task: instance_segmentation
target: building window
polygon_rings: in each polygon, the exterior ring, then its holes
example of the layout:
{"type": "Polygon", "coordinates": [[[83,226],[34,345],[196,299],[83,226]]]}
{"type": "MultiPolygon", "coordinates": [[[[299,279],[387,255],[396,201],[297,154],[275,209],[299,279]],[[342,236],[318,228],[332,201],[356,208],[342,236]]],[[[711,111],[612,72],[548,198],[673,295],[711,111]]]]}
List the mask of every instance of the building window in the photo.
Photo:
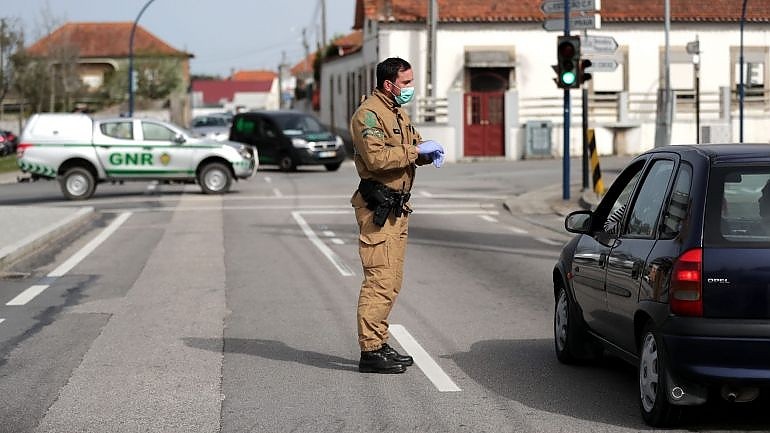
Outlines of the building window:
{"type": "MultiPolygon", "coordinates": [[[[768,65],[769,61],[768,48],[764,47],[744,47],[743,78],[745,103],[763,104],[767,103],[770,98],[768,82],[768,65]]],[[[731,47],[731,62],[733,66],[731,73],[732,88],[737,102],[739,96],[739,87],[741,79],[740,70],[740,47],[731,47]]]]}

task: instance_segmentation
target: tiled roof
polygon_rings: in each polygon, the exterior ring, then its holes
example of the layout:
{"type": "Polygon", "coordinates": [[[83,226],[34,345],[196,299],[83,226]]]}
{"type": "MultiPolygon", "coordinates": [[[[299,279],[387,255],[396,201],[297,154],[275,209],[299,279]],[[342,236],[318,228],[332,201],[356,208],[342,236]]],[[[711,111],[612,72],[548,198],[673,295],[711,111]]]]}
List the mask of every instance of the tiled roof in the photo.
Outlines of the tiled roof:
{"type": "MultiPolygon", "coordinates": [[[[107,57],[120,58],[129,56],[129,45],[132,22],[83,22],[79,23],[66,23],[28,48],[28,52],[34,56],[44,56],[48,54],[50,48],[65,45],[73,45],[79,48],[78,55],[82,58],[107,57]]],[[[140,26],[137,26],[134,38],[134,55],[159,55],[181,57],[194,57],[190,54],[176,49],[166,43],[140,26]]]]}
{"type": "Polygon", "coordinates": [[[290,71],[293,76],[295,76],[305,73],[303,74],[313,73],[313,64],[316,57],[316,52],[310,54],[301,60],[293,66],[290,71]]]}
{"type": "Polygon", "coordinates": [[[273,80],[257,81],[210,80],[193,80],[192,87],[193,92],[203,92],[203,104],[218,104],[223,100],[232,101],[234,97],[235,93],[250,92],[255,92],[266,93],[271,91],[273,80]]]}
{"type": "Polygon", "coordinates": [[[231,75],[230,79],[234,81],[271,81],[277,77],[277,73],[273,71],[269,70],[238,70],[231,75]]]}
{"type": "MultiPolygon", "coordinates": [[[[540,9],[541,0],[438,0],[439,22],[539,22],[545,18],[540,9]]],[[[428,1],[400,0],[356,0],[356,7],[354,28],[358,29],[362,28],[365,17],[377,21],[408,22],[424,22],[427,14],[428,1]]],[[[679,22],[736,22],[740,21],[742,4],[741,0],[710,0],[706,2],[691,0],[670,0],[672,21],[679,22]]],[[[664,18],[664,0],[602,0],[600,14],[603,22],[662,22],[664,18]]],[[[747,22],[770,22],[770,0],[752,0],[747,3],[747,22]]]]}

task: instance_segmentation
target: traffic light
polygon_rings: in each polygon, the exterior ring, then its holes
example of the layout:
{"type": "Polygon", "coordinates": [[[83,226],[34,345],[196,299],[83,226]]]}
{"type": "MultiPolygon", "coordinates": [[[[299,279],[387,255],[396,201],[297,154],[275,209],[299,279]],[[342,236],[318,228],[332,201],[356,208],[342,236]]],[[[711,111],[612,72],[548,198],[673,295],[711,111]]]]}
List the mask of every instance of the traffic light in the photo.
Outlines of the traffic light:
{"type": "Polygon", "coordinates": [[[580,57],[580,36],[559,36],[557,40],[557,65],[553,68],[557,73],[556,83],[558,87],[567,89],[580,87],[579,77],[580,57]]]}
{"type": "Polygon", "coordinates": [[[579,76],[578,82],[580,86],[585,82],[592,80],[592,74],[588,72],[585,72],[586,69],[592,66],[591,60],[587,59],[580,59],[579,76]]]}

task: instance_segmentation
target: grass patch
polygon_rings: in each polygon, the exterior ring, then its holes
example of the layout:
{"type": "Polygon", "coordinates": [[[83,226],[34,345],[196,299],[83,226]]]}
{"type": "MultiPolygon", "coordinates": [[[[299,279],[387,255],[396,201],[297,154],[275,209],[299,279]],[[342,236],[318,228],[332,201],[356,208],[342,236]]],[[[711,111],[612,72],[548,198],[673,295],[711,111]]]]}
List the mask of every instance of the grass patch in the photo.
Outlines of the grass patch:
{"type": "Polygon", "coordinates": [[[16,155],[8,155],[10,156],[0,157],[0,173],[14,172],[19,170],[16,160],[16,155]]]}

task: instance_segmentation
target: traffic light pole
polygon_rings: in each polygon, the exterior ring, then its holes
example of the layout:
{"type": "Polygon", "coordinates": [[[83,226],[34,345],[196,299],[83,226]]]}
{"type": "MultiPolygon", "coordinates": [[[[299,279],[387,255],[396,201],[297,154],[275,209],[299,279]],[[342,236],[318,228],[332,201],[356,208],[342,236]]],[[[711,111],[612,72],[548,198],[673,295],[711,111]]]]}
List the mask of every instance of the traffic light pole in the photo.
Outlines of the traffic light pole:
{"type": "MultiPolygon", "coordinates": [[[[564,117],[563,121],[564,126],[563,147],[563,200],[570,200],[570,157],[569,153],[570,137],[570,122],[571,118],[570,107],[571,109],[570,88],[564,87],[564,117]]],[[[564,36],[570,36],[570,0],[564,0],[564,36]]]]}
{"type": "Polygon", "coordinates": [[[588,89],[584,86],[582,89],[582,146],[583,150],[582,155],[582,189],[586,191],[589,187],[589,178],[588,174],[589,170],[588,157],[588,142],[587,138],[588,122],[588,89]]]}

